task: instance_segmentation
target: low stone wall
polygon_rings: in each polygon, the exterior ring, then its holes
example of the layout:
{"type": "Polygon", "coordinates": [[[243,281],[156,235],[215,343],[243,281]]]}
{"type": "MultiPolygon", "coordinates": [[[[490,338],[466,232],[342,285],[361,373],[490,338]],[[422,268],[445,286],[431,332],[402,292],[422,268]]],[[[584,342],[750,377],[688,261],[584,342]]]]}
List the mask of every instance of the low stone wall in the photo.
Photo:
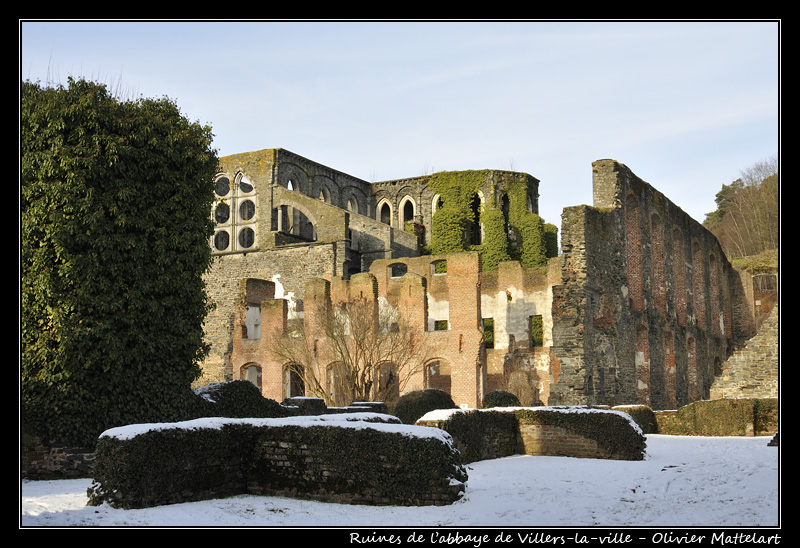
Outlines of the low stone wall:
{"type": "Polygon", "coordinates": [[[542,456],[564,456],[580,458],[596,458],[620,460],[640,460],[644,458],[646,440],[640,428],[630,416],[620,411],[575,406],[568,407],[512,408],[495,408],[487,410],[443,410],[431,412],[418,420],[417,424],[441,429],[452,435],[456,448],[461,452],[464,463],[519,454],[542,456]]]}
{"type": "Polygon", "coordinates": [[[73,479],[90,477],[92,467],[94,463],[94,451],[90,448],[73,447],[65,445],[51,445],[43,444],[39,438],[22,433],[21,437],[20,452],[20,464],[21,476],[33,480],[73,479]]]}
{"type": "Polygon", "coordinates": [[[139,425],[107,431],[98,441],[94,480],[90,496],[90,504],[108,503],[115,507],[138,508],[242,494],[276,495],[352,504],[390,505],[446,505],[463,497],[467,474],[448,434],[440,430],[401,424],[393,417],[371,413],[349,413],[310,417],[295,417],[284,419],[208,419],[163,425],[139,425]]]}
{"type": "Polygon", "coordinates": [[[603,451],[596,441],[577,434],[557,426],[538,424],[521,424],[519,428],[522,445],[522,453],[527,455],[544,456],[565,456],[579,458],[609,458],[608,451],[603,451]]]}

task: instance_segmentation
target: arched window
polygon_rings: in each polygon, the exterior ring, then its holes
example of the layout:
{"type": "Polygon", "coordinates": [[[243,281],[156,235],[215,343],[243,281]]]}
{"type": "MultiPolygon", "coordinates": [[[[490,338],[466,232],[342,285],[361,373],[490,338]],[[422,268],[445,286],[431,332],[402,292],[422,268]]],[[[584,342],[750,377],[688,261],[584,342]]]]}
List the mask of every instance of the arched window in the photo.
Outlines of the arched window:
{"type": "Polygon", "coordinates": [[[283,369],[283,394],[284,398],[296,397],[305,395],[305,388],[303,379],[300,373],[302,366],[295,364],[287,364],[283,369]]]}
{"type": "Polygon", "coordinates": [[[407,265],[404,263],[394,263],[389,266],[390,273],[390,277],[394,278],[398,278],[403,276],[407,273],[408,269],[407,265]]]}
{"type": "Polygon", "coordinates": [[[384,200],[378,207],[378,220],[384,224],[391,225],[391,221],[392,213],[391,207],[389,203],[384,200]]]}
{"type": "Polygon", "coordinates": [[[413,200],[409,197],[405,197],[401,203],[401,212],[402,218],[401,220],[403,225],[408,222],[414,221],[415,213],[415,204],[413,200]]]}
{"type": "Polygon", "coordinates": [[[262,387],[262,371],[260,366],[253,364],[249,364],[241,367],[241,378],[250,382],[253,384],[261,391],[262,387]]]}
{"type": "Polygon", "coordinates": [[[234,179],[235,184],[227,174],[220,174],[215,181],[215,201],[212,211],[212,217],[215,224],[215,232],[211,242],[213,252],[219,253],[251,250],[256,244],[257,197],[254,186],[244,175],[240,174],[234,179]]]}
{"type": "Polygon", "coordinates": [[[471,232],[469,235],[469,244],[475,245],[479,245],[483,243],[483,231],[481,221],[482,199],[483,198],[481,193],[474,193],[471,200],[472,220],[471,232]]]}
{"type": "Polygon", "coordinates": [[[447,360],[439,359],[435,359],[427,362],[425,369],[425,384],[427,388],[434,388],[442,390],[449,394],[451,390],[451,369],[450,364],[447,360]]]}

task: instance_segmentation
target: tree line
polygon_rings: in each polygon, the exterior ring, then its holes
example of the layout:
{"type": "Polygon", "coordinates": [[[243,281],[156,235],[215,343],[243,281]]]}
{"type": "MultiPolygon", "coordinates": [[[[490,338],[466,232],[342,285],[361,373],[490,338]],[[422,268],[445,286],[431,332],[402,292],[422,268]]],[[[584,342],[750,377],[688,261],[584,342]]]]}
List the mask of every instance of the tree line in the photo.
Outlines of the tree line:
{"type": "Polygon", "coordinates": [[[739,178],[727,185],[723,184],[715,199],[717,210],[707,214],[703,225],[716,236],[729,259],[739,258],[756,255],[765,251],[778,249],[780,240],[780,196],[779,163],[776,155],[756,163],[741,172],[739,178]]]}

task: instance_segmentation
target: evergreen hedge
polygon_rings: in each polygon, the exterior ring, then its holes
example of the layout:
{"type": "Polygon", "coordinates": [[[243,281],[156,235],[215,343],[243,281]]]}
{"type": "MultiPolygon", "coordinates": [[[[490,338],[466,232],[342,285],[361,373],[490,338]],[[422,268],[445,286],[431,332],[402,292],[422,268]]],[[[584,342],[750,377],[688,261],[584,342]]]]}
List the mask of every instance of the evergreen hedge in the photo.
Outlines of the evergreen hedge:
{"type": "Polygon", "coordinates": [[[428,388],[407,393],[400,397],[392,413],[397,417],[405,424],[413,424],[422,416],[431,411],[442,409],[457,409],[458,407],[454,402],[449,394],[443,390],[428,388]]]}
{"type": "Polygon", "coordinates": [[[202,277],[211,262],[209,240],[213,228],[209,213],[213,199],[213,177],[219,164],[209,128],[187,121],[170,99],[118,100],[102,85],[70,78],[68,86],[47,87],[26,81],[21,84],[20,146],[21,150],[21,410],[26,431],[47,440],[91,447],[101,432],[116,425],[181,419],[196,412],[197,399],[189,387],[200,373],[200,364],[208,348],[204,341],[203,322],[210,308],[202,277]]]}

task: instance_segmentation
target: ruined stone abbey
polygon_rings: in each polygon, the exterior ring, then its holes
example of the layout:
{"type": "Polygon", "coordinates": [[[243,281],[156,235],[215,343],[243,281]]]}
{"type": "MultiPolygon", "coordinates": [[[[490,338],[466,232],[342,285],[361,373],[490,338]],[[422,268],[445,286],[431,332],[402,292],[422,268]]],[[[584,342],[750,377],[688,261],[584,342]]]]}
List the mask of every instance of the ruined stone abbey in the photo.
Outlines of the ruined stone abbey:
{"type": "MultiPolygon", "coordinates": [[[[430,387],[445,389],[461,407],[480,407],[484,394],[499,389],[515,393],[523,405],[646,404],[655,409],[674,409],[709,396],[726,360],[756,332],[758,325],[752,281],[727,260],[714,236],[658,191],[615,160],[599,160],[592,165],[594,204],[566,208],[562,214],[560,251],[532,265],[512,253],[498,258],[484,238],[499,226],[505,242],[523,248],[527,243],[525,232],[509,221],[510,212],[538,213],[539,181],[529,175],[504,171],[477,172],[482,179],[465,200],[474,211],[473,221],[458,228],[465,244],[462,253],[435,254],[435,232],[442,229],[443,197],[427,176],[371,184],[281,149],[271,149],[222,157],[216,181],[215,233],[210,242],[215,259],[205,283],[215,307],[204,326],[210,348],[199,384],[246,378],[261,388],[262,395],[279,401],[304,394],[304,386],[270,350],[270,338],[287,333],[298,322],[313,327],[315,305],[340,306],[356,294],[378,309],[396,310],[435,350],[399,393],[430,387]]],[[[325,369],[326,353],[321,349],[315,363],[325,369]]]]}

